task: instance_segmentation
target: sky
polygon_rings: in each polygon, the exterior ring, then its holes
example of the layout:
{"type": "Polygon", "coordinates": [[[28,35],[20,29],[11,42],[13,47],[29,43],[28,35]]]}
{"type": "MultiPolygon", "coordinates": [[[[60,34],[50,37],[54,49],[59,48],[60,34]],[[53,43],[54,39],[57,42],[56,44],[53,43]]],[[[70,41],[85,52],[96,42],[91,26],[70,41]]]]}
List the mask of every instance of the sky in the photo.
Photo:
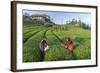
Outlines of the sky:
{"type": "Polygon", "coordinates": [[[26,13],[30,14],[28,15],[41,14],[46,14],[50,16],[56,24],[66,24],[66,21],[71,21],[74,17],[74,19],[83,21],[84,22],[88,25],[92,24],[91,23],[91,14],[89,13],[75,12],[68,12],[54,11],[43,11],[29,10],[23,10],[23,14],[26,13]]]}

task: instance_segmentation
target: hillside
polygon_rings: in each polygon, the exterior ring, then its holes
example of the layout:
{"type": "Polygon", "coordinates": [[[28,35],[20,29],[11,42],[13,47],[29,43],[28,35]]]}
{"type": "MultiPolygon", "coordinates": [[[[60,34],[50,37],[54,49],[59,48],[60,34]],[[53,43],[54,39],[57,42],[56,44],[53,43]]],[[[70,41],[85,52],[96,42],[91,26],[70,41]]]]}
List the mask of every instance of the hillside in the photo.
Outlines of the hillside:
{"type": "Polygon", "coordinates": [[[65,28],[52,26],[52,27],[36,26],[30,26],[32,27],[24,25],[23,34],[24,35],[23,40],[23,62],[32,62],[36,61],[34,62],[40,61],[39,54],[38,55],[39,49],[39,45],[41,38],[41,37],[45,31],[47,33],[45,34],[47,38],[47,43],[49,47],[50,48],[46,51],[44,61],[51,61],[66,60],[75,60],[86,59],[90,59],[91,57],[91,51],[90,47],[91,49],[90,43],[91,45],[90,40],[90,30],[87,30],[79,27],[69,26],[68,27],[66,26],[65,28]],[[67,50],[63,47],[60,45],[63,44],[67,41],[66,40],[69,36],[73,41],[74,45],[74,49],[72,54],[68,54],[67,50]]]}

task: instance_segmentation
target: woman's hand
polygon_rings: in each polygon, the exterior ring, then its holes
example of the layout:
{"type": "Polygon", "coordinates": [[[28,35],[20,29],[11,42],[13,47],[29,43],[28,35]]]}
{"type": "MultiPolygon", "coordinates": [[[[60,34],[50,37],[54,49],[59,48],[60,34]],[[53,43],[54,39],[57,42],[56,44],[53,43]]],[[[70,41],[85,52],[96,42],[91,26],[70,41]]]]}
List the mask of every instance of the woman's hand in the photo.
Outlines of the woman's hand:
{"type": "Polygon", "coordinates": [[[63,44],[60,45],[63,47],[65,47],[65,45],[63,44]]]}

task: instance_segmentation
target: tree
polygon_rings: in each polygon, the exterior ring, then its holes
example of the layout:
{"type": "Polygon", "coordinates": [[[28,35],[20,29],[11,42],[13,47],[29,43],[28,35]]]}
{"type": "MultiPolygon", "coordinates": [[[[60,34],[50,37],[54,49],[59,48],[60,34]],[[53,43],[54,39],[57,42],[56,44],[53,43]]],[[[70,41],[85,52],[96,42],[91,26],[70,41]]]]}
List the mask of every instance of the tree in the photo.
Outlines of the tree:
{"type": "Polygon", "coordinates": [[[85,23],[80,20],[79,20],[78,24],[81,25],[79,26],[85,29],[90,29],[90,26],[89,25],[85,23]]]}
{"type": "Polygon", "coordinates": [[[32,20],[31,16],[27,13],[24,13],[23,16],[23,20],[24,24],[32,24],[32,20]]]}
{"type": "Polygon", "coordinates": [[[66,24],[74,25],[78,23],[78,21],[74,18],[70,21],[66,21],[66,24]]]}

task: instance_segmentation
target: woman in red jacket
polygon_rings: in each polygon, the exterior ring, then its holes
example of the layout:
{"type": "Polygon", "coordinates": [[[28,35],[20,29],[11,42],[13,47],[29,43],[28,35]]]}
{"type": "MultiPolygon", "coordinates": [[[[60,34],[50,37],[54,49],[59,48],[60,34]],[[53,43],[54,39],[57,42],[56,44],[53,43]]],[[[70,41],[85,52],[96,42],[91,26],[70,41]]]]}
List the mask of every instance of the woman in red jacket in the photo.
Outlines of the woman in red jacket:
{"type": "Polygon", "coordinates": [[[65,41],[67,42],[63,45],[61,46],[63,46],[67,49],[69,54],[73,52],[73,42],[71,38],[70,37],[65,41]]]}
{"type": "Polygon", "coordinates": [[[73,51],[73,40],[72,42],[71,38],[68,38],[65,44],[65,47],[68,51],[68,53],[72,53],[73,51]]]}

